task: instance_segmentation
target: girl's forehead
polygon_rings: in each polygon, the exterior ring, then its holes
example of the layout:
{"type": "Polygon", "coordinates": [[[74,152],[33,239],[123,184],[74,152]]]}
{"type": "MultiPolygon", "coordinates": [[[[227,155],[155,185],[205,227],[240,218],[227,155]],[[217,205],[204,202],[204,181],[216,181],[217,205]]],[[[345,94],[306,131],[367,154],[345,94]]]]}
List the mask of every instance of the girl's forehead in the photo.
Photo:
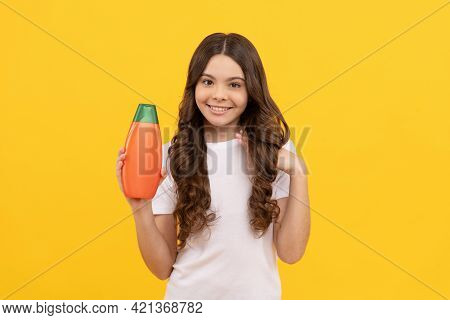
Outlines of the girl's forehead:
{"type": "Polygon", "coordinates": [[[214,55],[209,61],[203,73],[215,77],[227,79],[231,77],[239,77],[244,78],[244,74],[239,64],[231,58],[225,55],[214,55]]]}

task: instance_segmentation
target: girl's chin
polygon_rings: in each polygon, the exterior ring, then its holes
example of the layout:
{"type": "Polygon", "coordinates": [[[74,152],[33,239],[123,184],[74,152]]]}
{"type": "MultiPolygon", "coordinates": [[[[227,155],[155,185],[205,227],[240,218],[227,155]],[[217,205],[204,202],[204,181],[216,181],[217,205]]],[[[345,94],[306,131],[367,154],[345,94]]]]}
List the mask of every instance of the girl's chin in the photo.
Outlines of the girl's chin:
{"type": "Polygon", "coordinates": [[[205,117],[209,125],[220,127],[221,126],[227,126],[236,122],[235,119],[231,119],[227,117],[216,117],[218,118],[210,117],[205,117]]]}

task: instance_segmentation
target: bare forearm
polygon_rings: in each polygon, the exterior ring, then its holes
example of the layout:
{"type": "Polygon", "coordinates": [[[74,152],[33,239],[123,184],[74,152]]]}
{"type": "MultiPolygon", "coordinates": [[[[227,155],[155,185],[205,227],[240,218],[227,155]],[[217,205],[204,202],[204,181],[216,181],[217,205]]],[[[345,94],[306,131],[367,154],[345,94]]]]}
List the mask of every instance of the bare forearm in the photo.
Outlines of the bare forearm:
{"type": "Polygon", "coordinates": [[[301,259],[305,251],[310,232],[310,216],[307,180],[306,176],[300,174],[296,175],[291,175],[289,197],[287,204],[285,216],[280,227],[277,237],[278,249],[283,252],[282,254],[290,263],[294,263],[301,259]]]}
{"type": "Polygon", "coordinates": [[[144,261],[151,272],[160,279],[163,280],[168,278],[172,270],[174,262],[167,243],[161,234],[156,225],[153,214],[151,204],[134,213],[134,217],[138,241],[140,251],[144,261]]]}

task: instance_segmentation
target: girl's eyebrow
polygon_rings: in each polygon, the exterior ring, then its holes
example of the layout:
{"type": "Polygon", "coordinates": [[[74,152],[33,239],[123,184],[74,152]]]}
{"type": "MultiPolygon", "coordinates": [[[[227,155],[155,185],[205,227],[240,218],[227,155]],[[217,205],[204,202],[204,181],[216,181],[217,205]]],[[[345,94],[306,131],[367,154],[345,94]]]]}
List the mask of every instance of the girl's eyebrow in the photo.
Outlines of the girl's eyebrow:
{"type": "MultiPolygon", "coordinates": [[[[245,79],[239,76],[233,76],[235,77],[231,77],[226,80],[228,80],[239,79],[245,81],[245,79]]],[[[214,79],[216,78],[211,75],[204,73],[200,74],[203,76],[207,76],[213,79],[214,79]]]]}

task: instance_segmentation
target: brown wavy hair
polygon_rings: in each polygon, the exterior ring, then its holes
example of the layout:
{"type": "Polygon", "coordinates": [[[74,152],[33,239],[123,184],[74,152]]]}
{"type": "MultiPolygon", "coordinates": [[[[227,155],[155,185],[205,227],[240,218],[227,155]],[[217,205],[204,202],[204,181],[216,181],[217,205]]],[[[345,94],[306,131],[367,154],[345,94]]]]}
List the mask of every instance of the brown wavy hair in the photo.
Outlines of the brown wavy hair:
{"type": "Polygon", "coordinates": [[[179,106],[178,128],[172,139],[169,149],[169,160],[170,172],[176,184],[177,203],[174,212],[178,227],[178,250],[184,249],[189,236],[202,230],[216,220],[216,213],[210,210],[211,199],[206,157],[207,149],[205,141],[203,116],[195,101],[195,88],[200,77],[211,57],[218,54],[226,55],[239,64],[245,75],[248,98],[247,106],[241,115],[238,124],[248,138],[249,152],[254,170],[250,178],[252,185],[251,195],[248,201],[251,228],[255,234],[264,235],[270,224],[278,218],[280,210],[275,199],[271,200],[273,183],[277,176],[278,153],[281,147],[288,142],[290,135],[289,128],[278,107],[269,94],[265,73],[259,54],[251,42],[243,36],[235,33],[214,33],[206,37],[196,49],[190,61],[183,98],[179,106]],[[284,132],[280,124],[284,125],[284,132]]]}

